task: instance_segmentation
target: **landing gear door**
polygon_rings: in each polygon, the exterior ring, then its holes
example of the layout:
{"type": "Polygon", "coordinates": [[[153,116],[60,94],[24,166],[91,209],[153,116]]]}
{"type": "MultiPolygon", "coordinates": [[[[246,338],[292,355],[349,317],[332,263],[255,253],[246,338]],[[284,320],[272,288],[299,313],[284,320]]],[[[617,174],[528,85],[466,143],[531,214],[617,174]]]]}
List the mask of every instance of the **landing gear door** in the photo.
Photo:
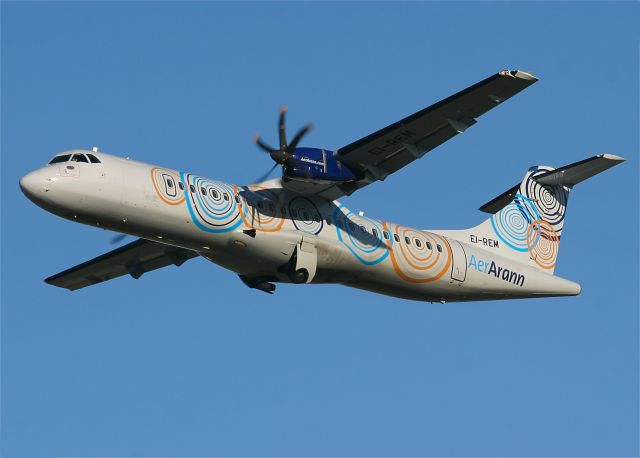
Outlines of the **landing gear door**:
{"type": "Polygon", "coordinates": [[[317,240],[312,237],[304,236],[300,243],[296,247],[297,256],[296,259],[295,271],[300,272],[304,269],[307,273],[306,278],[301,282],[310,283],[313,279],[316,273],[317,261],[317,240]]]}
{"type": "Polygon", "coordinates": [[[466,277],[467,263],[466,254],[463,247],[461,243],[455,240],[447,239],[452,250],[452,264],[451,277],[452,283],[463,283],[466,277]]]}

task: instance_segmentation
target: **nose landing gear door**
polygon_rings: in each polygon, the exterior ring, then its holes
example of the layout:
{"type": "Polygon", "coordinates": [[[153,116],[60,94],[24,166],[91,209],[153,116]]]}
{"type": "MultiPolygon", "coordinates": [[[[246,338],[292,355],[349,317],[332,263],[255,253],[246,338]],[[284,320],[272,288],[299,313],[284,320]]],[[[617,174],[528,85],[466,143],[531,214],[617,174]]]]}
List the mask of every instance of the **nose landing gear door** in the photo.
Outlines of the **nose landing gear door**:
{"type": "Polygon", "coordinates": [[[294,283],[310,283],[315,276],[317,264],[317,240],[313,237],[309,237],[305,235],[302,239],[296,246],[295,252],[292,260],[294,265],[294,271],[291,276],[294,283]]]}

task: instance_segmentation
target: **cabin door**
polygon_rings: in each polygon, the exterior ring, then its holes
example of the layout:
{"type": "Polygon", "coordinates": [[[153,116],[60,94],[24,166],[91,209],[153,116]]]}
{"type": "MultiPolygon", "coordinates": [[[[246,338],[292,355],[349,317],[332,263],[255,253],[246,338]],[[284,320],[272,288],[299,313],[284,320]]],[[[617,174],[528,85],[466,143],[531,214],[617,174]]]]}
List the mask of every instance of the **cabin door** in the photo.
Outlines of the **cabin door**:
{"type": "Polygon", "coordinates": [[[466,276],[467,266],[467,261],[466,254],[463,247],[461,243],[455,240],[447,239],[452,250],[452,264],[451,277],[452,281],[456,281],[461,283],[465,280],[466,276]]]}

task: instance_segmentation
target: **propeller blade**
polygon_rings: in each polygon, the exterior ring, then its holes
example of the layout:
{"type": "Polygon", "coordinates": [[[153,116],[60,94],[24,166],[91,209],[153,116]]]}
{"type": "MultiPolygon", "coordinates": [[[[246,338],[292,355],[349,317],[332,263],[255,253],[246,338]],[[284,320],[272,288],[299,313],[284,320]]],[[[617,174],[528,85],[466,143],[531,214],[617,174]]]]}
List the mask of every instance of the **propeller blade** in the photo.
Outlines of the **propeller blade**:
{"type": "Polygon", "coordinates": [[[280,109],[279,121],[278,126],[279,134],[280,150],[283,151],[287,149],[286,132],[285,117],[287,109],[287,105],[283,105],[280,109]]]}
{"type": "Polygon", "coordinates": [[[272,148],[264,142],[262,140],[257,133],[254,137],[254,143],[259,147],[269,154],[273,154],[278,152],[279,151],[272,148]]]}
{"type": "Polygon", "coordinates": [[[305,135],[314,127],[313,123],[309,123],[299,130],[298,132],[293,139],[288,148],[288,150],[291,154],[294,151],[297,145],[304,135],[305,135]]]}
{"type": "Polygon", "coordinates": [[[120,242],[125,238],[127,237],[127,234],[118,234],[118,235],[111,238],[110,243],[112,244],[116,244],[120,242]]]}
{"type": "Polygon", "coordinates": [[[259,183],[264,181],[271,175],[275,168],[279,165],[278,163],[274,163],[273,167],[270,168],[268,172],[251,183],[259,183]]]}

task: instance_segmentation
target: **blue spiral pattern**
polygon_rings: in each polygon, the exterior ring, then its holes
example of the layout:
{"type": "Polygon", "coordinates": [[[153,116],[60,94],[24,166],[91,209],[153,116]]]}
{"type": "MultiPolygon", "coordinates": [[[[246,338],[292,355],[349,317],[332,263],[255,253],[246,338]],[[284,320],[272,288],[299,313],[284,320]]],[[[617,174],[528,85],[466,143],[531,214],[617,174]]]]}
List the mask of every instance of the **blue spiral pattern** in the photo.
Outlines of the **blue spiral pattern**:
{"type": "Polygon", "coordinates": [[[527,239],[527,231],[531,223],[535,220],[540,219],[539,213],[534,204],[530,199],[520,194],[516,194],[514,200],[497,213],[491,216],[491,224],[497,236],[508,246],[515,250],[524,252],[528,250],[527,239]]]}
{"type": "Polygon", "coordinates": [[[342,205],[335,208],[333,216],[335,226],[338,239],[353,255],[359,261],[366,265],[374,265],[379,263],[388,257],[389,253],[388,246],[382,241],[383,227],[378,221],[362,216],[356,215],[342,205]],[[375,227],[378,237],[374,236],[372,231],[375,227]],[[367,230],[363,231],[360,226],[364,226],[367,230]]]}
{"type": "Polygon", "coordinates": [[[225,183],[211,180],[182,172],[182,179],[185,184],[185,195],[190,215],[195,225],[204,231],[212,233],[224,233],[235,229],[242,223],[233,188],[225,183]],[[191,186],[195,187],[192,193],[191,186]]]}

